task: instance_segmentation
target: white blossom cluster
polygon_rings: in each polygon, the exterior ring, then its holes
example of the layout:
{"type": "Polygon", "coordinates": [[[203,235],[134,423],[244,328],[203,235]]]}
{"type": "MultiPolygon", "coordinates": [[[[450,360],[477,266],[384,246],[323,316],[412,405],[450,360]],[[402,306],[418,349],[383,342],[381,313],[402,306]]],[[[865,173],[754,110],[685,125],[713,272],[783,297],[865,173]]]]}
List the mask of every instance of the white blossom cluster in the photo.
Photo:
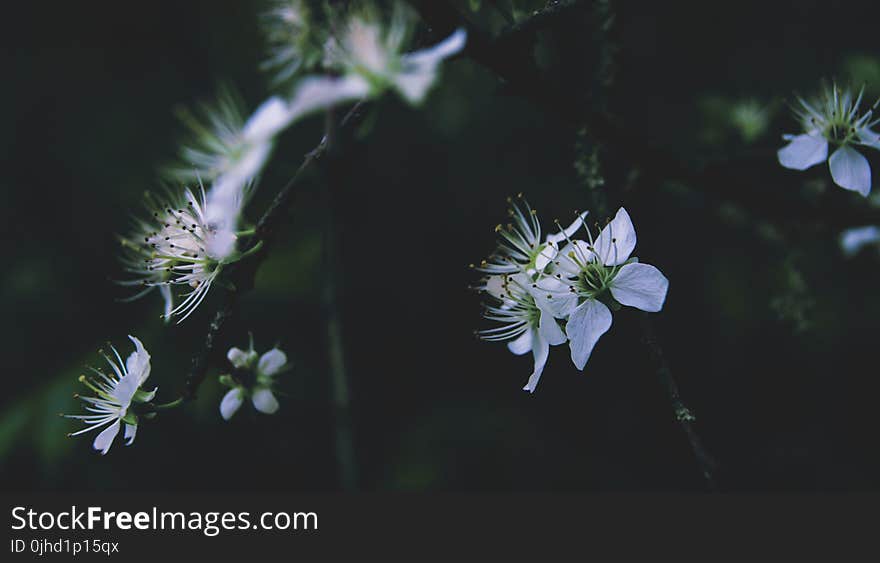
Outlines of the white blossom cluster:
{"type": "Polygon", "coordinates": [[[474,268],[486,274],[477,287],[488,296],[483,317],[495,323],[494,327],[478,331],[479,338],[490,341],[505,341],[510,351],[518,356],[532,352],[535,366],[523,390],[534,392],[548,360],[550,347],[568,342],[572,361],[578,370],[583,370],[599,338],[611,328],[612,312],[624,305],[650,312],[660,311],[666,299],[668,280],[658,269],[631,256],[636,244],[635,230],[626,209],[621,208],[594,238],[586,224],[587,213],[580,213],[569,227],[543,237],[541,225],[536,213],[525,200],[510,201],[510,224],[496,226],[499,242],[496,251],[474,268]],[[583,228],[585,239],[576,235],[583,228]]]}

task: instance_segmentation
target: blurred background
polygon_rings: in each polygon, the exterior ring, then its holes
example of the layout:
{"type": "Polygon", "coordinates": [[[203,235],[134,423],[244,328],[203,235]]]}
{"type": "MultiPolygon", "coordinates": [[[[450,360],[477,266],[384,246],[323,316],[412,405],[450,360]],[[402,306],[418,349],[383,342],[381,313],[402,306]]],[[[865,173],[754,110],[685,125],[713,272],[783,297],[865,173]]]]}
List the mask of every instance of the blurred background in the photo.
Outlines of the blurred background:
{"type": "MultiPolygon", "coordinates": [[[[375,105],[339,160],[337,214],[342,271],[339,302],[349,378],[358,488],[366,490],[464,490],[701,491],[705,485],[643,343],[636,315],[622,310],[581,374],[572,366],[565,347],[555,348],[536,394],[522,392],[532,361],[473,338],[473,329],[484,327],[469,265],[492,250],[495,224],[505,220],[506,196],[522,192],[547,222],[589,207],[596,190],[605,190],[612,210],[625,201],[640,238],[635,255],[661,269],[672,282],[665,309],[653,317],[658,335],[707,449],[719,461],[719,487],[731,491],[872,490],[880,488],[876,354],[878,253],[872,248],[847,261],[836,242],[846,218],[830,216],[840,209],[869,208],[872,203],[832,185],[825,165],[803,173],[784,170],[774,160],[782,132],[799,132],[787,106],[794,93],[813,94],[824,79],[867,86],[871,103],[880,92],[875,8],[853,2],[689,2],[613,3],[613,82],[601,98],[639,142],[660,145],[687,163],[755,155],[725,174],[724,185],[675,183],[633,174],[638,155],[609,151],[529,101],[511,94],[491,73],[465,58],[450,62],[424,108],[414,110],[390,95],[375,105]],[[584,164],[596,153],[600,169],[584,164]],[[806,218],[794,210],[820,210],[806,218]]],[[[0,89],[0,228],[9,244],[0,275],[4,380],[0,406],[0,482],[10,490],[214,490],[327,491],[339,489],[321,293],[323,273],[321,173],[311,175],[221,346],[245,346],[252,330],[258,352],[279,344],[295,367],[280,380],[281,410],[271,417],[245,406],[229,423],[220,419],[218,369],[213,369],[194,404],[143,423],[132,448],[117,443],[104,458],[91,450],[92,435],[66,438],[78,425],[57,415],[79,411],[77,377],[109,340],[128,354],[127,333],[139,336],[150,350],[160,399],[176,398],[222,291],[215,292],[183,325],[162,325],[159,295],[123,304],[117,238],[142,209],[145,191],[157,187],[157,168],[174,158],[183,129],[173,110],[213,98],[220,84],[233,84],[252,110],[271,90],[258,65],[266,53],[257,18],[263,2],[158,1],[134,4],[102,1],[19,3],[8,7],[0,25],[5,88],[0,89]]],[[[553,82],[588,92],[596,80],[596,16],[589,6],[538,35],[531,56],[553,82]]],[[[246,214],[254,221],[323,133],[317,116],[286,132],[246,214]]],[[[538,2],[456,2],[472,22],[491,33],[525,16],[538,2]]]]}

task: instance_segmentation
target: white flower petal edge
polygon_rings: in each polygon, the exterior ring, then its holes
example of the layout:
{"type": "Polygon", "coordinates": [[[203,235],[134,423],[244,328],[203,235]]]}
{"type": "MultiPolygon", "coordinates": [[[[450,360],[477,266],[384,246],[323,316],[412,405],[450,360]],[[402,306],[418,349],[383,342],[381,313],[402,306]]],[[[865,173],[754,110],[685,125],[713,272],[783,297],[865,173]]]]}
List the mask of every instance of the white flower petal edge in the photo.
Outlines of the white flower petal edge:
{"type": "Polygon", "coordinates": [[[610,291],[614,298],[623,305],[630,306],[648,312],[657,312],[661,310],[664,304],[669,284],[668,280],[656,267],[641,263],[631,263],[623,266],[611,282],[610,291]]]}
{"type": "Polygon", "coordinates": [[[880,242],[880,229],[876,226],[866,226],[848,229],[841,234],[840,243],[844,254],[848,257],[855,256],[861,249],[867,245],[880,242]]]}
{"type": "Polygon", "coordinates": [[[507,343],[508,350],[516,355],[523,355],[531,351],[533,346],[533,330],[529,328],[519,336],[507,343]]]}
{"type": "Polygon", "coordinates": [[[340,77],[313,76],[304,78],[300,81],[287,110],[292,120],[296,120],[313,112],[328,108],[342,103],[358,100],[368,95],[370,89],[369,83],[359,75],[347,75],[340,77]]]}
{"type": "Polygon", "coordinates": [[[245,351],[236,347],[232,347],[227,354],[227,359],[237,368],[244,368],[249,367],[256,358],[256,354],[253,350],[245,351]]]}
{"type": "Polygon", "coordinates": [[[608,266],[616,266],[626,262],[636,246],[636,235],[633,224],[629,215],[625,208],[620,208],[611,222],[603,228],[593,244],[596,254],[601,262],[608,266]]]}
{"type": "Polygon", "coordinates": [[[279,97],[273,96],[261,104],[244,125],[242,134],[246,142],[255,143],[268,140],[289,125],[292,117],[288,104],[279,97]]]}
{"type": "Polygon", "coordinates": [[[151,369],[150,361],[151,357],[140,340],[134,336],[128,335],[128,337],[135,345],[135,351],[130,354],[126,361],[126,370],[129,374],[133,372],[137,374],[138,385],[142,384],[149,377],[151,369]]]}
{"type": "Polygon", "coordinates": [[[259,360],[257,367],[257,371],[258,375],[267,376],[272,376],[279,372],[287,363],[287,359],[286,354],[277,348],[273,348],[262,355],[259,360]]]}
{"type": "Polygon", "coordinates": [[[104,456],[109,450],[114,440],[120,429],[121,424],[120,419],[117,418],[113,423],[102,431],[95,439],[93,443],[93,448],[98,451],[104,456]]]}
{"type": "Polygon", "coordinates": [[[821,135],[815,134],[803,134],[791,137],[789,144],[778,150],[777,154],[779,162],[783,167],[796,170],[805,170],[826,160],[828,155],[828,142],[821,135]]]}
{"type": "Polygon", "coordinates": [[[228,421],[238,410],[242,404],[244,392],[242,388],[237,387],[228,391],[224,396],[220,404],[220,412],[223,419],[228,421]]]}
{"type": "Polygon", "coordinates": [[[403,70],[395,75],[392,80],[396,88],[407,101],[412,104],[420,104],[425,98],[437,75],[437,69],[442,60],[459,52],[464,48],[467,36],[463,29],[458,29],[442,42],[430,48],[408,54],[402,57],[403,70]]]}
{"type": "Polygon", "coordinates": [[[126,423],[124,433],[125,445],[130,446],[134,442],[136,435],[137,429],[137,425],[134,425],[126,423]]]}
{"type": "Polygon", "coordinates": [[[596,343],[603,334],[609,330],[612,324],[612,318],[610,310],[603,304],[593,299],[589,299],[574,309],[569,318],[566,329],[570,343],[571,357],[574,364],[579,370],[583,370],[596,343]]]}
{"type": "Polygon", "coordinates": [[[853,148],[844,145],[836,150],[829,159],[829,164],[832,177],[837,185],[845,189],[857,192],[866,197],[871,190],[871,175],[870,166],[866,158],[853,148]]]}
{"type": "Polygon", "coordinates": [[[549,344],[540,333],[540,331],[529,331],[532,338],[531,346],[534,359],[534,366],[533,371],[523,389],[524,390],[533,393],[535,390],[542,374],[549,356],[549,344]]]}
{"type": "Polygon", "coordinates": [[[880,150],[880,135],[869,128],[865,127],[858,132],[858,135],[860,143],[865,146],[880,150]]]}
{"type": "Polygon", "coordinates": [[[266,414],[273,414],[279,410],[279,403],[269,388],[261,387],[254,390],[251,398],[254,408],[259,411],[266,414]]]}

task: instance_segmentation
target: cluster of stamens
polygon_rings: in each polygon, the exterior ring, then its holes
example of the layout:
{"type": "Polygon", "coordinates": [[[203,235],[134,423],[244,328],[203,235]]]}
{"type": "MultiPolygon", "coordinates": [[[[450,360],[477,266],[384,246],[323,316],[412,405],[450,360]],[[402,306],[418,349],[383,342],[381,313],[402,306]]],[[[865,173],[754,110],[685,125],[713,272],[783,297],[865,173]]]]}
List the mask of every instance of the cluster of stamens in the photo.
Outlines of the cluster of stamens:
{"type": "Polygon", "coordinates": [[[211,283],[219,272],[220,263],[206,252],[207,240],[215,232],[205,220],[205,195],[202,189],[201,201],[197,200],[190,190],[185,190],[186,204],[179,206],[163,205],[152,214],[153,223],[141,222],[138,242],[123,238],[122,243],[127,253],[123,259],[127,271],[137,277],[133,281],[123,283],[127,285],[140,285],[144,288],[134,299],[159,286],[186,285],[194,289],[185,295],[181,303],[169,313],[182,315],[181,321],[192,312],[204,298],[211,283]]]}
{"type": "Polygon", "coordinates": [[[537,212],[523,199],[522,194],[517,194],[517,202],[509,196],[507,200],[510,205],[508,213],[512,221],[503,225],[498,223],[494,230],[501,238],[500,243],[495,251],[488,258],[483,260],[476,266],[471,266],[479,271],[490,274],[502,274],[523,271],[534,265],[538,255],[543,251],[544,246],[541,242],[541,228],[537,216],[537,212]]]}
{"type": "Polygon", "coordinates": [[[795,110],[807,130],[820,132],[828,141],[841,145],[845,145],[857,139],[857,135],[861,129],[872,126],[878,122],[872,120],[873,111],[877,106],[877,102],[863,114],[859,115],[859,109],[863,96],[863,88],[854,102],[849,92],[842,92],[835,84],[830,91],[826,90],[820,99],[813,103],[799,97],[800,108],[795,110]]]}
{"type": "Polygon", "coordinates": [[[484,318],[501,323],[496,327],[477,331],[477,335],[482,339],[489,341],[499,341],[515,339],[539,321],[539,310],[532,296],[520,281],[509,275],[502,275],[500,279],[501,286],[500,291],[493,292],[487,289],[489,283],[497,281],[498,277],[493,277],[487,280],[482,289],[493,298],[493,303],[484,304],[484,318]]]}

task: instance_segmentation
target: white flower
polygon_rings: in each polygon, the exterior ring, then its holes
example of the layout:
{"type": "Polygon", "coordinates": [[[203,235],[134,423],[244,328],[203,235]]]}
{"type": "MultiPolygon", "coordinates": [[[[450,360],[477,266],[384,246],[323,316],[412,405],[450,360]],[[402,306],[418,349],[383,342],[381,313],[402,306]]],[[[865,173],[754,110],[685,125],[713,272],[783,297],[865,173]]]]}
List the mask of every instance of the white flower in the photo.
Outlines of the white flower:
{"type": "Polygon", "coordinates": [[[208,221],[215,225],[216,229],[230,234],[235,232],[237,219],[256,179],[265,165],[274,146],[276,136],[291,123],[294,117],[287,102],[278,97],[272,97],[262,103],[245,122],[242,116],[240,99],[228,90],[222,90],[215,105],[202,105],[199,117],[185,112],[182,117],[194,134],[193,139],[180,150],[182,163],[169,171],[176,180],[184,183],[205,181],[212,183],[208,195],[208,221]]]}
{"type": "Polygon", "coordinates": [[[543,272],[547,265],[551,263],[557,254],[560,243],[573,234],[583,225],[583,220],[587,212],[580,213],[569,227],[554,234],[548,234],[543,242],[540,222],[536,213],[525,200],[518,196],[521,206],[509,198],[510,207],[507,211],[513,222],[504,225],[497,225],[495,231],[499,234],[500,240],[497,248],[488,259],[482,261],[475,269],[490,274],[507,274],[518,272],[532,274],[543,272]]]}
{"type": "Polygon", "coordinates": [[[864,146],[880,150],[880,136],[871,129],[879,120],[872,120],[873,107],[860,115],[860,107],[863,89],[854,101],[850,92],[839,90],[835,84],[830,91],[826,89],[821,99],[812,103],[798,97],[801,108],[795,110],[802,123],[805,133],[798,135],[783,135],[790,143],[778,151],[778,159],[781,165],[789,169],[803,170],[828,160],[832,178],[837,185],[865,196],[871,191],[871,170],[867,159],[852,147],[864,146]],[[828,158],[829,144],[836,146],[836,150],[828,158]]]}
{"type": "Polygon", "coordinates": [[[269,57],[262,63],[261,68],[272,73],[272,83],[276,86],[284,85],[300,71],[310,67],[319,62],[323,55],[323,40],[315,35],[320,31],[319,26],[312,26],[309,4],[303,0],[274,0],[262,19],[263,29],[269,48],[269,57]]]}
{"type": "Polygon", "coordinates": [[[225,394],[221,401],[220,410],[221,416],[228,421],[238,410],[246,397],[249,396],[255,409],[266,414],[274,414],[279,408],[279,404],[272,391],[275,376],[288,369],[286,354],[276,347],[260,356],[254,351],[252,342],[250,348],[246,351],[233,346],[228,352],[227,357],[236,369],[232,376],[221,376],[221,382],[232,388],[225,394]]]}
{"type": "Polygon", "coordinates": [[[420,104],[435,81],[440,63],[463,49],[467,34],[461,28],[434,47],[405,54],[401,52],[409,34],[409,17],[400,4],[396,4],[391,23],[385,27],[380,23],[375,12],[370,11],[351,17],[337,26],[341,32],[327,40],[325,47],[325,65],[341,73],[340,77],[320,76],[305,77],[299,84],[289,104],[290,113],[294,120],[314,111],[328,108],[341,103],[367,98],[377,97],[389,89],[394,89],[408,102],[414,105],[420,104]]]}
{"type": "Polygon", "coordinates": [[[79,397],[86,405],[85,409],[90,414],[78,415],[63,415],[68,418],[82,420],[87,426],[83,429],[68,435],[75,436],[102,427],[106,427],[94,440],[93,447],[103,455],[107,453],[120,429],[121,424],[125,424],[124,438],[128,446],[134,441],[138,423],[137,418],[130,408],[133,402],[141,403],[151,401],[155,395],[157,389],[147,392],[139,390],[151,373],[150,356],[139,339],[129,335],[130,340],[135,344],[135,349],[124,362],[115,347],[111,346],[113,357],[102,353],[112,370],[109,374],[96,368],[89,368],[97,377],[90,379],[80,375],[80,380],[97,395],[93,397],[79,397]]]}
{"type": "Polygon", "coordinates": [[[523,389],[534,393],[547,361],[550,346],[564,343],[566,339],[565,335],[554,317],[554,313],[546,307],[544,300],[536,300],[532,292],[534,285],[530,276],[522,271],[512,274],[490,275],[479,288],[489,295],[491,300],[485,306],[484,317],[500,324],[494,328],[478,331],[478,337],[488,341],[506,341],[509,350],[517,356],[532,352],[534,359],[534,369],[523,389]]]}
{"type": "Polygon", "coordinates": [[[327,42],[326,64],[359,79],[364,95],[369,93],[376,95],[389,88],[395,89],[408,102],[415,105],[421,103],[437,77],[439,64],[445,59],[463,50],[466,40],[466,32],[460,28],[436,46],[402,55],[402,49],[409,34],[409,16],[401,9],[396,8],[389,26],[383,27],[371,13],[354,17],[345,22],[341,34],[327,42]]]}
{"type": "Polygon", "coordinates": [[[201,303],[226,262],[235,253],[236,235],[228,229],[237,220],[216,215],[213,220],[209,220],[210,210],[203,188],[199,199],[188,188],[179,197],[169,196],[165,203],[152,199],[152,218],[139,221],[133,236],[121,239],[124,250],[123,263],[127,272],[134,275],[134,279],[120,283],[124,285],[142,286],[143,290],[128,299],[136,299],[156,288],[160,288],[166,304],[164,316],[167,321],[174,315],[180,316],[179,323],[188,317],[201,303]],[[181,302],[175,306],[172,287],[185,286],[191,289],[182,296],[181,302]]]}
{"type": "Polygon", "coordinates": [[[622,207],[613,219],[594,240],[587,229],[588,241],[570,239],[553,262],[553,269],[536,283],[538,289],[534,292],[540,303],[544,297],[552,304],[549,308],[558,318],[567,318],[566,333],[569,340],[572,360],[578,369],[583,370],[598,339],[612,326],[610,306],[626,305],[650,312],[656,312],[662,309],[668,287],[668,279],[654,266],[640,263],[630,256],[636,244],[636,234],[628,213],[622,207]]]}
{"type": "Polygon", "coordinates": [[[845,230],[841,235],[840,240],[841,247],[845,256],[850,257],[855,256],[863,247],[880,242],[880,229],[876,226],[865,226],[845,230]]]}

